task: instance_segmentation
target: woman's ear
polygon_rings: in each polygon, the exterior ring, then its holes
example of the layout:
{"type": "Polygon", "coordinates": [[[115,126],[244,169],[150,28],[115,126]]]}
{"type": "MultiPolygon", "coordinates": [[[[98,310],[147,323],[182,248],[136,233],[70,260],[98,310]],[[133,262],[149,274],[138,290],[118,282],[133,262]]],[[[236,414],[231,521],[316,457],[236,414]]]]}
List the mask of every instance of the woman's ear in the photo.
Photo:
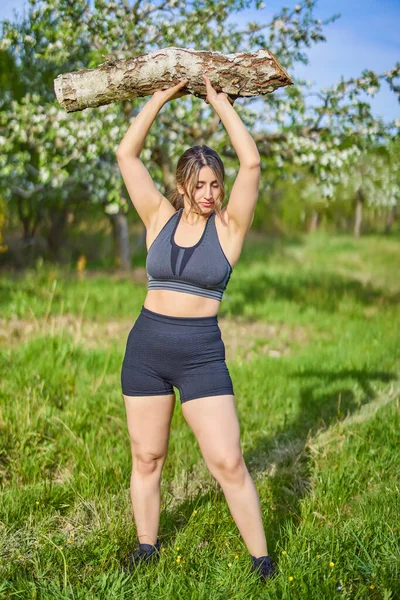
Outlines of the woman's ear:
{"type": "Polygon", "coordinates": [[[184,195],[184,191],[182,186],[178,184],[177,187],[177,191],[180,193],[178,194],[184,195]]]}

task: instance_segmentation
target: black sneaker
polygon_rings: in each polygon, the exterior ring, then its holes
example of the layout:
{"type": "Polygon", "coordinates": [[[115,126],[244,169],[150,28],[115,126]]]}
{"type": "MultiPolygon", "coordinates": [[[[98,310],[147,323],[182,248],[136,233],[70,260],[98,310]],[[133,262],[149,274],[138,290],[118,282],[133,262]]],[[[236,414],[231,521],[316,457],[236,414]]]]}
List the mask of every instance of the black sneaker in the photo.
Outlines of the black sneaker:
{"type": "Polygon", "coordinates": [[[276,574],[275,564],[271,560],[270,556],[263,556],[256,558],[253,556],[251,556],[252,560],[252,570],[258,573],[261,580],[265,582],[269,579],[275,576],[276,574]]]}
{"type": "Polygon", "coordinates": [[[146,544],[142,544],[135,552],[129,554],[126,559],[126,563],[123,569],[124,572],[129,572],[133,570],[142,564],[147,564],[151,563],[154,564],[158,562],[160,558],[160,542],[158,539],[155,545],[146,544]]]}

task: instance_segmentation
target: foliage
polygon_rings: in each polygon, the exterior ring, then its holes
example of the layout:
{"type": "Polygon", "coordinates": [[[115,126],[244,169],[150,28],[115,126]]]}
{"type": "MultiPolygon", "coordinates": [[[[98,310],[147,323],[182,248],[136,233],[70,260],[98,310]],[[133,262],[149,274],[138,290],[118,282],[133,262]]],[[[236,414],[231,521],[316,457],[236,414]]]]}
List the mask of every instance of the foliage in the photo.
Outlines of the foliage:
{"type": "MultiPolygon", "coordinates": [[[[51,228],[60,212],[75,211],[79,203],[93,202],[102,205],[108,214],[128,209],[129,203],[116,165],[115,150],[130,121],[144,104],[141,99],[68,115],[57,107],[52,88],[54,78],[61,72],[95,67],[106,58],[125,58],[166,46],[179,46],[235,52],[266,47],[274,53],[296,84],[261,98],[262,110],[256,108],[252,99],[237,101],[235,107],[255,137],[262,157],[269,168],[259,206],[264,221],[266,202],[275,182],[283,178],[294,183],[305,177],[310,190],[301,192],[309,205],[314,200],[317,205],[331,201],[344,171],[350,171],[366,147],[384,147],[399,129],[400,121],[384,123],[372,116],[370,105],[361,96],[374,96],[384,80],[398,96],[400,64],[381,74],[366,70],[357,78],[341,82],[319,93],[320,105],[307,104],[308,83],[295,77],[296,63],[307,63],[306,49],[325,40],[324,28],[337,19],[337,14],[323,21],[313,16],[317,0],[303,0],[292,8],[282,7],[267,24],[263,18],[263,2],[255,2],[260,18],[241,29],[227,17],[255,4],[250,0],[228,0],[188,4],[180,0],[151,3],[138,0],[133,6],[124,0],[98,1],[92,5],[84,0],[30,0],[28,12],[20,22],[3,21],[0,48],[0,62],[5,66],[0,93],[0,189],[12,212],[18,214],[27,238],[32,237],[40,226],[51,228]]],[[[149,134],[142,156],[158,186],[165,191],[170,184],[177,158],[187,147],[199,143],[210,143],[225,159],[230,183],[237,172],[236,157],[224,130],[213,117],[211,109],[199,99],[190,97],[174,101],[165,106],[149,134]]]]}
{"type": "Polygon", "coordinates": [[[357,190],[362,188],[367,205],[383,208],[392,208],[400,206],[400,190],[399,186],[400,176],[400,135],[397,138],[380,147],[369,149],[359,156],[358,160],[353,163],[351,170],[347,167],[342,174],[341,185],[342,186],[341,193],[347,197],[354,198],[357,190]]]}
{"type": "Polygon", "coordinates": [[[6,251],[7,250],[7,246],[2,243],[3,241],[3,233],[6,221],[6,205],[4,199],[0,197],[0,253],[2,253],[6,251]]]}

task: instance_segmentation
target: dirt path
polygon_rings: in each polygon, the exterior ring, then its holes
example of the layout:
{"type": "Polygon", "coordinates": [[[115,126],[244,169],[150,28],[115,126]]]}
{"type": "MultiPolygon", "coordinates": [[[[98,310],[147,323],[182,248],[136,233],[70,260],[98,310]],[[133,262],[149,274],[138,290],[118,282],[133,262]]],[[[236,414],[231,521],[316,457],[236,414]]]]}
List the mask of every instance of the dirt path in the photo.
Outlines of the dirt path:
{"type": "MultiPolygon", "coordinates": [[[[65,333],[71,336],[76,343],[83,342],[86,348],[94,348],[103,346],[112,340],[123,347],[132,324],[132,320],[110,320],[106,322],[101,322],[86,320],[80,321],[79,317],[73,315],[51,316],[47,319],[0,319],[0,348],[12,348],[33,338],[45,335],[58,335],[65,333]]],[[[227,360],[237,360],[246,361],[251,360],[259,354],[263,354],[278,358],[289,354],[292,343],[309,343],[311,331],[302,327],[251,320],[240,317],[229,318],[221,316],[219,323],[225,345],[227,360]]]]}

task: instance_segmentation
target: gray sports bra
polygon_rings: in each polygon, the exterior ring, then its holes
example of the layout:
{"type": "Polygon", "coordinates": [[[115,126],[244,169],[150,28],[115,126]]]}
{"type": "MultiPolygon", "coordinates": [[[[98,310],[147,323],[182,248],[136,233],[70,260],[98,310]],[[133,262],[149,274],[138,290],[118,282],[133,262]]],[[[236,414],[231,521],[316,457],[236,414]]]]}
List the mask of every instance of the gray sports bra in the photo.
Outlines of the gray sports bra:
{"type": "Polygon", "coordinates": [[[215,224],[215,211],[208,217],[204,231],[200,239],[193,247],[181,247],[175,243],[174,236],[184,208],[180,208],[166,223],[150,246],[146,260],[146,268],[148,279],[148,289],[163,289],[203,296],[221,301],[223,293],[226,288],[232,272],[232,268],[224,253],[220,244],[215,224]]]}

